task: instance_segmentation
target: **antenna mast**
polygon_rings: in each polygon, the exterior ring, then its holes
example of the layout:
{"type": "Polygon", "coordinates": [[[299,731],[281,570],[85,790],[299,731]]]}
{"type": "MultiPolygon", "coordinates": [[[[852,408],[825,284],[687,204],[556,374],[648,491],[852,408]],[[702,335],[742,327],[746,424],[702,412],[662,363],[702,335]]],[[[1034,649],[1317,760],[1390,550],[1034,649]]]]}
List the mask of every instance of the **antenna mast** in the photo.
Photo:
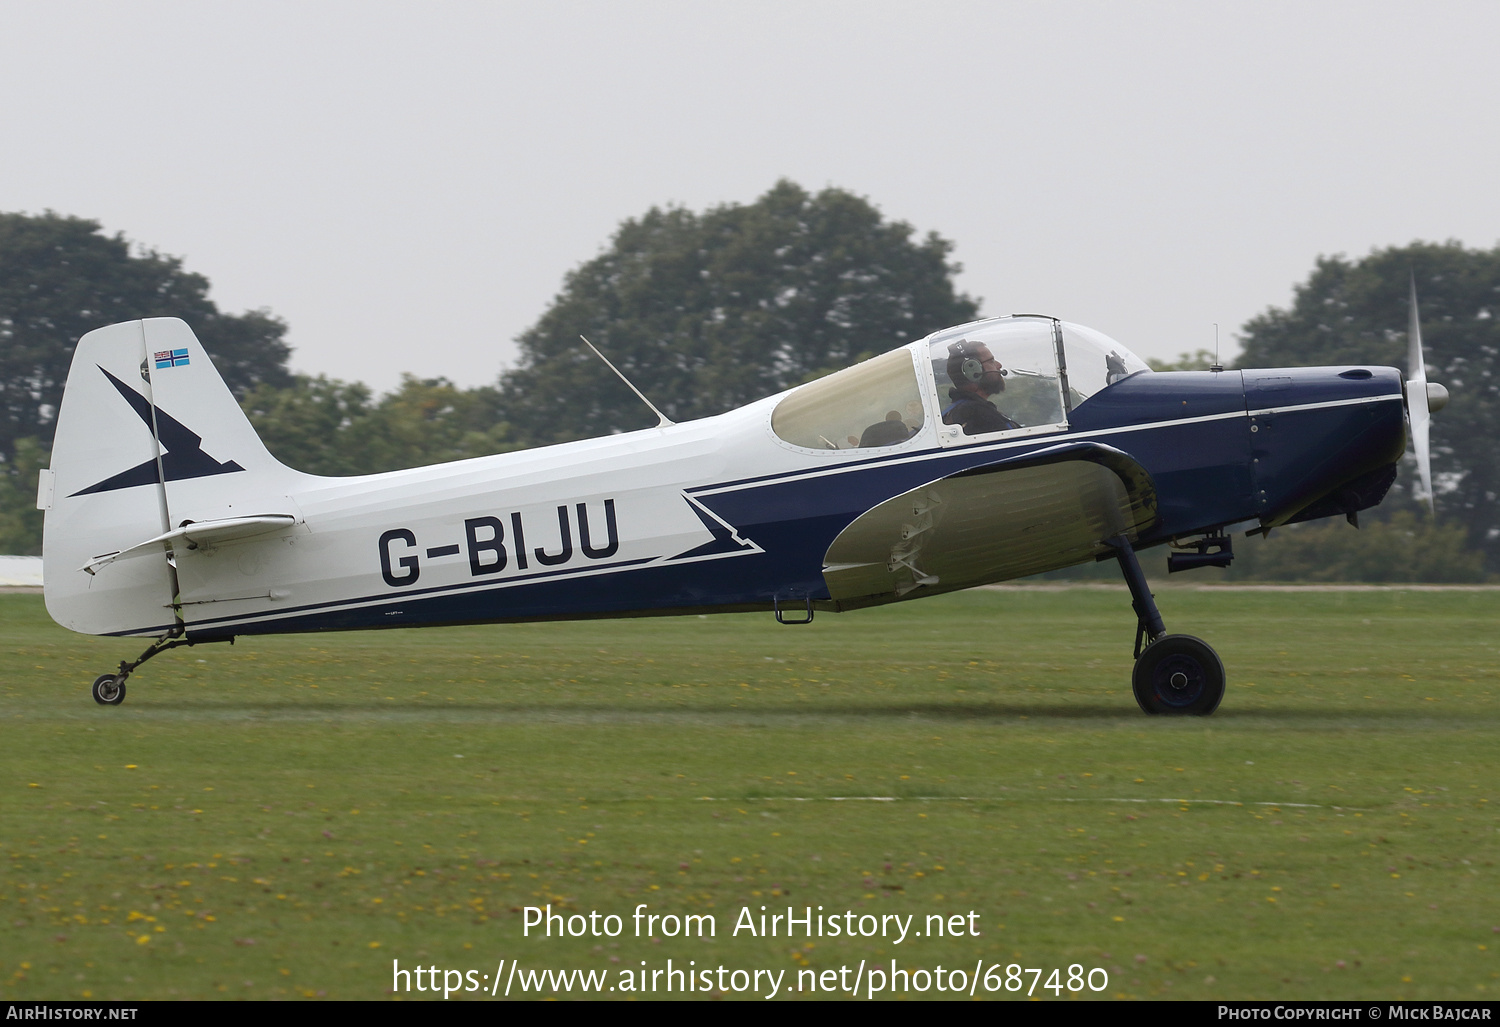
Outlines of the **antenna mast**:
{"type": "Polygon", "coordinates": [[[609,359],[585,337],[580,334],[580,338],[595,355],[599,357],[648,407],[659,419],[657,427],[666,427],[676,424],[657,408],[609,359]]]}
{"type": "Polygon", "coordinates": [[[1214,361],[1210,368],[1211,372],[1222,372],[1224,369],[1220,363],[1219,356],[1219,323],[1213,323],[1215,331],[1215,338],[1214,361]]]}

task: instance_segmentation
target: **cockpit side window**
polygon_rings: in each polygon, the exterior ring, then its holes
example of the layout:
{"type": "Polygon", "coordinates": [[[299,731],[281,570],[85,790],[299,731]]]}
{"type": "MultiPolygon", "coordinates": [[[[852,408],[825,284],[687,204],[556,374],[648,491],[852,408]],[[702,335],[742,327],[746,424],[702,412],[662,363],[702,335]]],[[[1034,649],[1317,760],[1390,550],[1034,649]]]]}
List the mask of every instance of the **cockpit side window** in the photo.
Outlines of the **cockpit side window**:
{"type": "Polygon", "coordinates": [[[813,449],[837,450],[882,448],[906,442],[922,429],[924,414],[910,350],[903,347],[807,384],[793,391],[776,406],[771,420],[772,431],[786,443],[813,449]]]}
{"type": "Polygon", "coordinates": [[[964,436],[987,435],[1004,431],[1066,427],[1053,323],[1049,318],[1000,319],[939,333],[929,339],[929,351],[943,423],[959,427],[964,436]]]}

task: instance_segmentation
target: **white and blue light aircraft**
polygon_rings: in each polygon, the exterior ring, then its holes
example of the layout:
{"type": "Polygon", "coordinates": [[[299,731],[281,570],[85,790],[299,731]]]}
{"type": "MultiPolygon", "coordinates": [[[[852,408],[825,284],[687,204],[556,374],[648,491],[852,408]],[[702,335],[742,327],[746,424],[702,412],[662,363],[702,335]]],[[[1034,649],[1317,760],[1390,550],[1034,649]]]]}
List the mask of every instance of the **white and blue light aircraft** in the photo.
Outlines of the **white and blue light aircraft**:
{"type": "Polygon", "coordinates": [[[1134,695],[1148,714],[1211,714],[1225,693],[1225,668],[1210,646],[1193,636],[1167,633],[1136,556],[1138,548],[1170,544],[1172,569],[1229,563],[1234,532],[1264,532],[1288,522],[1357,512],[1380,502],[1395,477],[1410,423],[1424,489],[1431,496],[1427,416],[1447,395],[1424,377],[1413,290],[1410,377],[1380,366],[1153,372],[1124,346],[1093,330],[1046,316],[1019,314],[957,326],[723,415],[577,442],[374,475],[324,478],[287,468],[267,451],[186,323],[165,317],[111,325],[79,340],[59,413],[52,468],[40,474],[38,505],[45,511],[44,576],[48,611],[75,632],[154,639],[140,658],[93,682],[95,701],[118,705],[128,677],[147,659],[172,648],[271,633],[758,610],[787,623],[809,623],[817,611],[842,611],[934,595],[1101,559],[1117,559],[1131,592],[1137,623],[1134,695]]]}

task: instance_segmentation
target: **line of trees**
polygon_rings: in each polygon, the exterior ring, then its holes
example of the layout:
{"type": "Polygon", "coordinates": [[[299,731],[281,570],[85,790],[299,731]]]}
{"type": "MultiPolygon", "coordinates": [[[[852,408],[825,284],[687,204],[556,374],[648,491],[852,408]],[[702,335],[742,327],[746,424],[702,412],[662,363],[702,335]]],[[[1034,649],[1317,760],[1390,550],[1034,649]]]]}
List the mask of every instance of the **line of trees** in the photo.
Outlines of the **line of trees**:
{"type": "MultiPolygon", "coordinates": [[[[40,552],[41,517],[34,507],[36,470],[46,465],[63,384],[78,337],[96,326],[143,316],[180,316],[192,325],[269,448],[287,464],[319,474],[367,473],[629,430],[655,423],[640,401],[580,345],[586,334],[676,421],[711,415],[859,361],[935,329],[978,317],[978,301],[955,290],[951,242],[886,218],[864,198],[832,187],[814,194],[784,180],[751,204],[725,204],[700,213],[669,206],[623,222],[603,253],[570,272],[549,309],[519,338],[520,360],[489,386],[463,390],[447,380],[404,377],[398,389],[379,397],[361,383],[291,373],[284,324],[266,309],[226,315],[208,298],[209,280],[184,269],[180,259],[136,248],[89,220],[56,214],[0,214],[0,552],[40,552]]],[[[1272,308],[1244,325],[1242,366],[1348,363],[1405,364],[1406,275],[1417,275],[1431,377],[1448,385],[1454,400],[1433,422],[1438,522],[1411,499],[1405,474],[1383,506],[1364,514],[1357,534],[1340,520],[1279,529],[1270,543],[1244,546],[1230,577],[1278,580],[1482,580],[1500,571],[1500,457],[1494,445],[1500,430],[1500,251],[1418,243],[1374,252],[1362,259],[1321,258],[1287,310],[1272,308]]],[[[1158,368],[1206,366],[1211,355],[1200,351],[1158,368]]]]}

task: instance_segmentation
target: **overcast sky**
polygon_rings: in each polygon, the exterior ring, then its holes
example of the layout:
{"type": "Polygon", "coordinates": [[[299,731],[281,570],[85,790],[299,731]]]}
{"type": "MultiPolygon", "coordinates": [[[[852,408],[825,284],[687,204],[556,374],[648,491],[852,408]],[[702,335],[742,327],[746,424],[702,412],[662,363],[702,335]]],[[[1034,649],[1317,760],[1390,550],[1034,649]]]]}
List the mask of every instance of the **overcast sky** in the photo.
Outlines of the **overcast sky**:
{"type": "Polygon", "coordinates": [[[620,221],[658,205],[751,202],[784,175],[813,190],[831,184],[868,196],[888,216],[954,240],[961,284],[989,314],[1037,310],[1094,326],[1150,357],[1211,345],[1213,321],[1227,334],[1270,305],[1285,305],[1318,256],[1446,238],[1486,249],[1500,242],[1499,3],[1315,3],[717,2],[526,3],[0,1],[0,210],[85,215],[208,276],[222,310],[268,307],[289,322],[294,368],[391,388],[404,370],[479,385],[515,359],[513,339],[547,307],[567,271],[598,253],[620,221]]]}

